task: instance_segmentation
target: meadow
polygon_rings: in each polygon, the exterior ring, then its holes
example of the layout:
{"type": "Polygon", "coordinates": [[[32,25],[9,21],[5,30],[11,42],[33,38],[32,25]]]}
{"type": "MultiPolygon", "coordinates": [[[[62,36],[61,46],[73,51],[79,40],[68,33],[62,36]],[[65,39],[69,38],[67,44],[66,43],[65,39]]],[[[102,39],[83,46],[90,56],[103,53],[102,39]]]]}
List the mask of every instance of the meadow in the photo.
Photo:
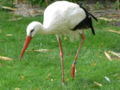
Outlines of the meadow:
{"type": "Polygon", "coordinates": [[[29,17],[21,17],[23,18],[19,20],[11,21],[10,19],[19,17],[5,11],[0,11],[0,56],[4,56],[9,57],[14,59],[10,61],[0,60],[0,90],[120,90],[120,59],[113,58],[110,62],[106,56],[105,56],[104,52],[109,50],[111,51],[120,52],[120,34],[113,33],[108,31],[109,30],[113,30],[120,31],[120,27],[114,26],[113,26],[108,22],[110,21],[99,20],[99,22],[94,22],[94,26],[96,31],[96,36],[92,35],[91,30],[85,30],[86,39],[84,44],[79,55],[77,66],[76,76],[74,80],[72,79],[70,74],[71,70],[71,65],[73,61],[76,51],[78,47],[79,41],[76,41],[72,42],[67,39],[69,38],[63,37],[62,39],[63,43],[64,55],[65,61],[64,59],[65,67],[65,81],[66,81],[65,85],[61,85],[61,70],[60,65],[59,50],[57,41],[55,35],[39,35],[39,34],[34,37],[22,60],[19,59],[20,54],[26,35],[26,26],[32,21],[38,21],[42,22],[43,20],[43,16],[29,17]],[[30,51],[34,49],[34,50],[41,49],[47,49],[51,51],[45,52],[38,52],[30,51]]]}

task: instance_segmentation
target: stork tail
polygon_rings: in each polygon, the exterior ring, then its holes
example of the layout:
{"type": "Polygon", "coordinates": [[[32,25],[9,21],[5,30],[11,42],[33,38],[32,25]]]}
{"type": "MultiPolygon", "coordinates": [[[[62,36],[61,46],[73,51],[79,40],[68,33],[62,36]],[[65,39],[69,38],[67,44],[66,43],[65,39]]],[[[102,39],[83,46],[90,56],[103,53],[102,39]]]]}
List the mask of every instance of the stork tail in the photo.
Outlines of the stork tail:
{"type": "Polygon", "coordinates": [[[94,20],[98,21],[98,20],[93,14],[89,13],[88,13],[94,20]]]}
{"type": "Polygon", "coordinates": [[[94,20],[98,21],[98,19],[92,14],[87,11],[82,5],[82,3],[79,4],[79,5],[83,10],[84,8],[84,10],[86,13],[88,17],[90,15],[94,20]]]}

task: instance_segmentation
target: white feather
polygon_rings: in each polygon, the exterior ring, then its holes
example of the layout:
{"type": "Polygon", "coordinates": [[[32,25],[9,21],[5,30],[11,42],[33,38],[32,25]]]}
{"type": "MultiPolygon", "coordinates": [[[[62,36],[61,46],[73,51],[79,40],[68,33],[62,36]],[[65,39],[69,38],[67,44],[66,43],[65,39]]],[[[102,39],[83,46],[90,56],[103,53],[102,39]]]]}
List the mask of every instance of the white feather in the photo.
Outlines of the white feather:
{"type": "Polygon", "coordinates": [[[61,34],[70,32],[70,29],[74,28],[74,27],[86,17],[85,11],[81,8],[80,8],[78,4],[73,3],[65,1],[58,1],[52,4],[47,7],[44,13],[44,20],[43,25],[49,32],[49,30],[53,32],[54,33],[56,33],[61,34]]]}
{"type": "Polygon", "coordinates": [[[82,8],[81,9],[79,5],[71,2],[65,1],[58,1],[54,2],[53,4],[51,4],[45,9],[44,13],[44,17],[43,26],[41,23],[37,22],[32,22],[32,23],[28,25],[27,31],[27,35],[30,35],[30,31],[33,29],[35,29],[35,33],[34,32],[32,36],[34,36],[37,30],[38,31],[41,33],[46,34],[56,34],[60,35],[62,34],[66,35],[66,33],[69,37],[69,35],[73,37],[74,38],[75,38],[80,34],[81,30],[72,31],[72,29],[84,19],[85,19],[86,15],[84,10],[82,8]]]}

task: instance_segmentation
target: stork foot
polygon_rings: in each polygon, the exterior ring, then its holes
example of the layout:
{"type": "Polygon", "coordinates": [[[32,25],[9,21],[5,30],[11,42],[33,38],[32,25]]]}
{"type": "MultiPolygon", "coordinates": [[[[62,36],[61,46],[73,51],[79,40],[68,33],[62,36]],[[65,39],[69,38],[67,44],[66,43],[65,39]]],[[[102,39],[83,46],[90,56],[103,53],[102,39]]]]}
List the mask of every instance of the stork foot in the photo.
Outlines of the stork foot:
{"type": "Polygon", "coordinates": [[[62,86],[66,85],[65,84],[65,82],[62,82],[62,86]]]}
{"type": "Polygon", "coordinates": [[[62,81],[61,86],[66,87],[68,85],[67,81],[64,82],[63,83],[62,81]]]}

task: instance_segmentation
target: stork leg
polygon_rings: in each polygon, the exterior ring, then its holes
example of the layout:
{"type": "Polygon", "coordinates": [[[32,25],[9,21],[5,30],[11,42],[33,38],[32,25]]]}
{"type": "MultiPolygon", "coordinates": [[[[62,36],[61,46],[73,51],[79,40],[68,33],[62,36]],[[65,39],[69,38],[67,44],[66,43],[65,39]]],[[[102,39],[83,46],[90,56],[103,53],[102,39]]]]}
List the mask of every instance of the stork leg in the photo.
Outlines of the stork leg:
{"type": "Polygon", "coordinates": [[[75,68],[76,62],[78,58],[79,53],[81,49],[84,42],[85,38],[84,32],[83,31],[81,35],[80,33],[80,35],[82,39],[82,40],[79,45],[78,49],[75,56],[74,61],[72,65],[71,75],[74,80],[75,74],[75,68]]]}
{"type": "Polygon", "coordinates": [[[61,72],[62,76],[62,81],[64,84],[64,58],[63,53],[62,42],[59,36],[56,35],[58,41],[60,52],[61,65],[61,70],[62,74],[61,72]]]}

